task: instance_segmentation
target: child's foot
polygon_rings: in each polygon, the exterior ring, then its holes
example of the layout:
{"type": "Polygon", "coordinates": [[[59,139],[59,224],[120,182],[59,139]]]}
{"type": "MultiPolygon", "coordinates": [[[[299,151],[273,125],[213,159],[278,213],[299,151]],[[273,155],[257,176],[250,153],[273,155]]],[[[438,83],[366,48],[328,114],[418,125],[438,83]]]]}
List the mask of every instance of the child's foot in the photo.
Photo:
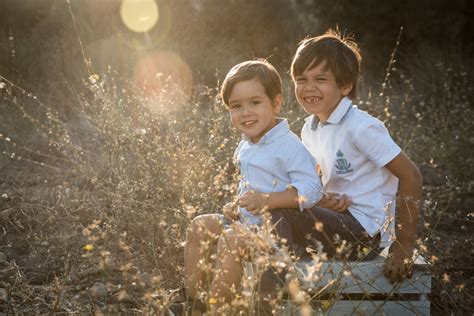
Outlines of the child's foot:
{"type": "Polygon", "coordinates": [[[176,301],[172,303],[168,306],[168,314],[166,315],[173,316],[198,316],[203,315],[206,310],[206,306],[201,300],[197,299],[187,299],[185,293],[184,289],[181,289],[176,292],[180,293],[178,295],[181,299],[180,301],[176,301]]]}

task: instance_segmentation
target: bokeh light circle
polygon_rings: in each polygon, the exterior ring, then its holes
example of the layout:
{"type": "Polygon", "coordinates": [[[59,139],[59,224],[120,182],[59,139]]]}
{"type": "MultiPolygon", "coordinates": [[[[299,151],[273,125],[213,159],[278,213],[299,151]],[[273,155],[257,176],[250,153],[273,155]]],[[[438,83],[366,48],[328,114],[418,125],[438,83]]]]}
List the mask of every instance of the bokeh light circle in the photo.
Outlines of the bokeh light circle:
{"type": "Polygon", "coordinates": [[[144,95],[152,98],[169,99],[177,101],[173,104],[178,105],[188,99],[191,94],[193,86],[193,79],[192,72],[188,64],[177,54],[171,51],[158,51],[146,55],[141,58],[134,67],[133,78],[133,83],[144,95]]]}
{"type": "Polygon", "coordinates": [[[157,3],[153,0],[123,0],[121,6],[120,11],[120,15],[123,22],[129,29],[133,31],[138,33],[142,33],[150,31],[157,23],[159,18],[159,9],[157,3]]]}

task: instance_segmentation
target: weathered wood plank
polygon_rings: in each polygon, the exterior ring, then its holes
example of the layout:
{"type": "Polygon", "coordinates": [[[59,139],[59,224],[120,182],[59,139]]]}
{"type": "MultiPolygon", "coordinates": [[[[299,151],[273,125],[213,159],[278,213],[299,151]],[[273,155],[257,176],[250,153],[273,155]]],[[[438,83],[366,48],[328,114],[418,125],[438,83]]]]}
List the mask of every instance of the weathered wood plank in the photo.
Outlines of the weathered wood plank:
{"type": "Polygon", "coordinates": [[[386,254],[382,254],[373,260],[361,262],[347,262],[330,260],[319,264],[310,261],[297,263],[304,289],[311,289],[315,292],[332,282],[332,285],[325,290],[340,293],[382,293],[386,294],[397,293],[431,293],[431,275],[426,270],[428,265],[424,259],[420,257],[416,258],[413,268],[413,277],[397,284],[392,284],[383,276],[383,267],[386,254]]]}
{"type": "Polygon", "coordinates": [[[324,313],[328,315],[392,315],[396,316],[403,315],[430,315],[430,301],[396,301],[398,302],[390,301],[337,301],[324,313]]]}
{"type": "MultiPolygon", "coordinates": [[[[312,302],[314,315],[430,315],[430,304],[425,295],[431,292],[431,276],[429,270],[429,264],[420,256],[414,258],[413,277],[395,285],[391,284],[383,275],[383,267],[387,252],[387,250],[373,260],[362,262],[347,262],[330,260],[325,262],[307,261],[297,262],[296,267],[299,272],[303,288],[314,295],[312,302]]],[[[283,315],[296,315],[299,308],[290,299],[282,312],[283,315]]],[[[254,277],[252,264],[248,263],[246,268],[247,276],[254,277]]]]}

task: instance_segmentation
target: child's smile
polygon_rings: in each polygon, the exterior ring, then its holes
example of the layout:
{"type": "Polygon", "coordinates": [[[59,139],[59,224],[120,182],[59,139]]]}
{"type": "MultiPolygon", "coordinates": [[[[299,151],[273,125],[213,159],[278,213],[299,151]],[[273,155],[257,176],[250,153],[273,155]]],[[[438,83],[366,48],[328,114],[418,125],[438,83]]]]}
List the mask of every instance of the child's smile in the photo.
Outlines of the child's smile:
{"type": "Polygon", "coordinates": [[[306,103],[313,103],[321,101],[323,99],[320,97],[305,97],[303,98],[306,103]]]}
{"type": "Polygon", "coordinates": [[[322,62],[315,67],[312,63],[302,74],[295,76],[295,93],[298,101],[307,113],[317,115],[322,122],[326,121],[337,106],[342,98],[348,94],[352,88],[352,84],[345,87],[339,87],[335,77],[331,70],[326,67],[326,62],[322,62]]]}
{"type": "Polygon", "coordinates": [[[276,114],[280,111],[281,103],[281,95],[277,95],[273,101],[268,97],[262,84],[255,78],[250,80],[242,81],[235,84],[229,97],[229,109],[233,126],[250,138],[253,143],[257,143],[263,135],[276,125],[276,114]]]}

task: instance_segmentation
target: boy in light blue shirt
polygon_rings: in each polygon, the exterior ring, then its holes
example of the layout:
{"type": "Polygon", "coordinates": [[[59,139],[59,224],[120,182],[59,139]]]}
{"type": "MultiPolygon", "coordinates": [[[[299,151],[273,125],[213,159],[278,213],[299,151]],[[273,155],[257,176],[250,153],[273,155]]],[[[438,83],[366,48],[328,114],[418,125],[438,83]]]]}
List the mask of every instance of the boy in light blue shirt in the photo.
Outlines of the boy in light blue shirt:
{"type": "MultiPolygon", "coordinates": [[[[245,198],[256,192],[266,193],[283,192],[290,187],[296,189],[298,197],[298,206],[300,210],[313,206],[322,197],[322,186],[315,175],[316,165],[314,158],[310,155],[297,136],[290,131],[287,119],[277,119],[275,126],[269,131],[256,143],[243,134],[243,139],[235,151],[234,160],[235,165],[239,166],[241,179],[239,183],[238,195],[245,198]]],[[[239,207],[239,218],[241,222],[251,225],[262,225],[262,217],[253,210],[249,211],[246,207],[239,207]]]]}
{"type": "Polygon", "coordinates": [[[264,209],[269,210],[283,208],[305,209],[314,205],[323,197],[322,185],[316,171],[316,161],[295,134],[291,132],[287,121],[276,117],[280,110],[283,100],[281,78],[273,66],[265,60],[243,62],[233,67],[227,75],[222,85],[221,96],[229,111],[232,125],[244,135],[234,154],[234,161],[240,169],[239,195],[237,212],[235,203],[229,203],[224,206],[224,215],[214,214],[201,215],[194,218],[188,230],[185,247],[184,270],[187,299],[193,311],[203,310],[205,306],[198,296],[198,291],[205,287],[205,275],[209,271],[210,247],[217,243],[217,264],[215,276],[210,285],[210,302],[220,304],[231,302],[233,294],[231,288],[239,288],[242,275],[241,256],[248,248],[247,236],[239,230],[239,226],[260,225],[262,221],[259,213],[264,209]],[[236,225],[231,228],[225,224],[230,220],[235,220],[236,225]]]}

